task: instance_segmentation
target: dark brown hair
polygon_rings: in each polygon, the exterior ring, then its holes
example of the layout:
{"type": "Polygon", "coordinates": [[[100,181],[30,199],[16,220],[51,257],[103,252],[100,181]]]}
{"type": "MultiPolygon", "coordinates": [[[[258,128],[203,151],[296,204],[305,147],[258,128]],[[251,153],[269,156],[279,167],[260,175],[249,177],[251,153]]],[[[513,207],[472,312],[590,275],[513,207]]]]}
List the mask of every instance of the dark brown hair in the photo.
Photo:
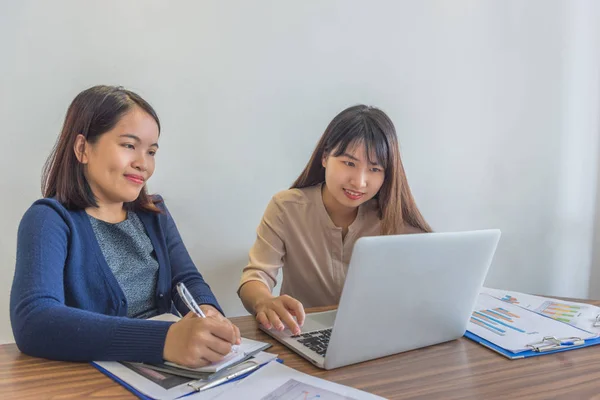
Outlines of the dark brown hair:
{"type": "MultiPolygon", "coordinates": [[[[97,200],[90,187],[84,175],[84,167],[77,159],[74,150],[75,141],[79,134],[83,135],[87,141],[92,144],[96,143],[100,136],[114,128],[121,118],[135,106],[139,107],[153,118],[156,122],[160,133],[160,121],[153,107],[137,94],[121,87],[98,85],[85,90],[78,94],[72,102],[68,109],[61,133],[51,153],[44,166],[42,180],[42,196],[47,197],[54,197],[68,209],[84,209],[88,207],[98,207],[97,200]]],[[[150,196],[144,186],[137,199],[130,203],[123,204],[126,209],[139,211],[160,212],[156,205],[157,201],[150,196]]]]}
{"type": "Polygon", "coordinates": [[[301,188],[316,185],[325,181],[325,169],[322,164],[323,155],[341,156],[349,146],[362,145],[366,146],[366,154],[370,157],[373,153],[378,160],[368,160],[378,162],[385,169],[385,178],[382,186],[376,196],[379,208],[379,216],[381,220],[382,234],[387,235],[400,233],[405,223],[426,232],[431,232],[431,228],[421,214],[412,195],[401,160],[398,141],[394,125],[388,116],[382,111],[376,108],[363,105],[357,105],[346,109],[337,115],[328,126],[319,141],[306,167],[290,188],[301,188]]]}

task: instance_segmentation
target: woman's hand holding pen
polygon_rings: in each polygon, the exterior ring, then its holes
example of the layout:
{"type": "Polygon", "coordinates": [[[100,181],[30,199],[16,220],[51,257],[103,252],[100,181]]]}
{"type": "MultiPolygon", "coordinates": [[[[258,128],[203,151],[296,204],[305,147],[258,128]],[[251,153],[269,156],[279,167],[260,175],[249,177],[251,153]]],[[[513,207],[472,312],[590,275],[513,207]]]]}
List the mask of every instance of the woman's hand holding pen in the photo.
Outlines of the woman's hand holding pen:
{"type": "Polygon", "coordinates": [[[221,360],[231,351],[232,347],[239,339],[239,330],[230,321],[212,316],[202,318],[190,311],[184,318],[170,326],[165,341],[163,352],[163,358],[168,361],[191,368],[198,368],[221,360]]]}
{"type": "Polygon", "coordinates": [[[223,316],[216,308],[210,305],[206,304],[202,304],[200,307],[204,313],[207,318],[212,317],[230,324],[234,330],[236,337],[236,341],[234,344],[238,345],[241,344],[241,336],[239,328],[228,319],[223,316]]]}
{"type": "Polygon", "coordinates": [[[199,367],[210,363],[219,361],[232,350],[232,346],[241,344],[241,340],[239,328],[226,319],[216,308],[208,304],[198,305],[196,301],[183,282],[177,282],[176,289],[179,297],[190,311],[184,318],[170,327],[165,342],[163,356],[166,360],[187,366],[199,367]],[[175,357],[183,361],[175,361],[166,357],[175,357]],[[173,336],[181,341],[174,341],[173,336]],[[171,334],[172,329],[175,333],[171,334]]]}
{"type": "Polygon", "coordinates": [[[270,329],[274,328],[282,332],[286,325],[294,335],[301,332],[300,326],[304,324],[305,314],[303,305],[297,300],[287,295],[275,297],[266,297],[256,302],[255,311],[257,321],[262,324],[265,328],[270,329]]]}

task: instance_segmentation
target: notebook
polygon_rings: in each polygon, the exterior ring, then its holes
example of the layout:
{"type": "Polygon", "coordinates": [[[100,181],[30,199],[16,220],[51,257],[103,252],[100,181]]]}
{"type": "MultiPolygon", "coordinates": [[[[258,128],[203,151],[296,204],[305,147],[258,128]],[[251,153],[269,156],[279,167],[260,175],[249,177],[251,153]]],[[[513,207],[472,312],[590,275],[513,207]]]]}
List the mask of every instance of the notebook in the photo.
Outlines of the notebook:
{"type": "Polygon", "coordinates": [[[276,359],[278,355],[261,351],[240,362],[221,369],[217,372],[198,372],[192,369],[175,367],[165,364],[131,363],[132,364],[169,374],[199,380],[211,380],[223,374],[226,374],[238,368],[249,363],[258,363],[263,364],[276,359]]]}
{"type": "MultiPolygon", "coordinates": [[[[196,368],[190,368],[170,362],[165,362],[166,365],[190,371],[201,373],[213,373],[241,362],[247,359],[257,353],[268,348],[272,345],[265,342],[261,342],[246,338],[242,338],[241,343],[236,350],[231,352],[220,361],[204,367],[196,368]]],[[[172,314],[162,314],[149,319],[155,320],[175,322],[179,321],[179,317],[172,314]]]]}
{"type": "Polygon", "coordinates": [[[170,366],[189,371],[205,373],[213,373],[241,362],[247,359],[257,353],[271,346],[271,343],[261,342],[245,338],[242,338],[238,350],[231,352],[220,361],[200,368],[190,368],[166,361],[165,364],[170,366]]]}

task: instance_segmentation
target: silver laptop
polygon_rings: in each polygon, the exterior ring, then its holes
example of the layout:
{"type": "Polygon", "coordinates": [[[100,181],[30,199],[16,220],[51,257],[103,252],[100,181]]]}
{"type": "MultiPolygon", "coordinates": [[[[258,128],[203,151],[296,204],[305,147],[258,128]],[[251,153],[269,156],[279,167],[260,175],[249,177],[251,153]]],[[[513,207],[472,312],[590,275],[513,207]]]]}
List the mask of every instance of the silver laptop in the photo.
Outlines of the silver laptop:
{"type": "Polygon", "coordinates": [[[500,230],[483,230],[466,232],[364,237],[356,241],[338,309],[334,311],[307,314],[301,335],[294,335],[287,329],[281,332],[261,329],[320,368],[331,369],[456,339],[463,336],[477,297],[493,258],[500,236],[500,230]]]}

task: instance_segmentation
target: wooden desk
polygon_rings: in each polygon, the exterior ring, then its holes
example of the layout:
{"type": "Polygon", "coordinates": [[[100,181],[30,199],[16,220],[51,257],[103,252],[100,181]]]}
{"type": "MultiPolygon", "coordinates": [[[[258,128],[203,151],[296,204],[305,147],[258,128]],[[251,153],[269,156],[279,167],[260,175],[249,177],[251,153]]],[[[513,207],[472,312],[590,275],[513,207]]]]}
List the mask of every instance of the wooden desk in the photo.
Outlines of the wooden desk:
{"type": "MultiPolygon", "coordinates": [[[[257,329],[254,319],[248,316],[232,319],[239,326],[244,337],[274,343],[269,351],[280,354],[286,365],[306,373],[393,399],[492,399],[496,398],[559,399],[600,399],[600,346],[519,360],[509,360],[465,338],[446,343],[330,371],[323,371],[313,366],[257,329]]],[[[59,362],[29,357],[20,353],[14,344],[0,346],[0,399],[79,399],[83,398],[106,399],[134,399],[133,395],[88,364],[59,362]]],[[[588,301],[592,304],[600,305],[600,301],[588,301]]]]}

